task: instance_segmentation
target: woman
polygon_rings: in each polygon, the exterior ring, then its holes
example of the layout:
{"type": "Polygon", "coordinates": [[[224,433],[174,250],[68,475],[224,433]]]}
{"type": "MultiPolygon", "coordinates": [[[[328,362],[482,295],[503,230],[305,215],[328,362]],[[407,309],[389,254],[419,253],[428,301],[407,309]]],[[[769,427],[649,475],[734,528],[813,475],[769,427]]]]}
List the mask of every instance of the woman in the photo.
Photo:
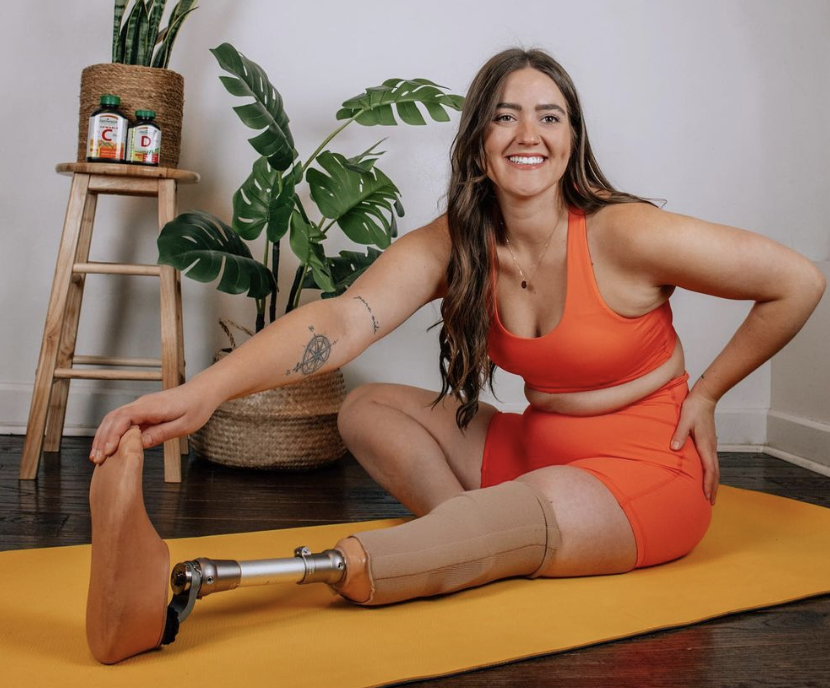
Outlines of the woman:
{"type": "Polygon", "coordinates": [[[508,576],[566,576],[616,573],[669,561],[690,552],[707,531],[718,483],[714,409],[721,396],[785,345],[809,317],[825,288],[823,276],[807,259],[759,235],[663,211],[644,200],[615,190],[606,180],[592,154],[578,97],[568,74],[544,52],[513,49],[497,54],[480,70],[469,91],[454,146],[447,215],[398,239],[342,297],[311,303],[282,318],[224,359],[181,387],[142,398],[107,415],[94,438],[91,459],[103,464],[130,426],[140,426],[144,448],[198,429],[222,401],[300,380],[310,330],[331,342],[331,355],[315,372],[341,367],[433,299],[442,298],[441,362],[443,389],[437,401],[434,392],[397,385],[366,385],[349,394],[340,415],[339,428],[351,452],[375,480],[421,518],[399,527],[347,538],[334,547],[341,570],[328,579],[347,599],[370,605],[451,591],[508,576]],[[672,325],[668,299],[676,286],[725,298],[754,300],[756,304],[725,348],[688,391],[683,351],[672,325]],[[501,413],[477,399],[495,364],[524,376],[529,407],[523,415],[501,413]]]}

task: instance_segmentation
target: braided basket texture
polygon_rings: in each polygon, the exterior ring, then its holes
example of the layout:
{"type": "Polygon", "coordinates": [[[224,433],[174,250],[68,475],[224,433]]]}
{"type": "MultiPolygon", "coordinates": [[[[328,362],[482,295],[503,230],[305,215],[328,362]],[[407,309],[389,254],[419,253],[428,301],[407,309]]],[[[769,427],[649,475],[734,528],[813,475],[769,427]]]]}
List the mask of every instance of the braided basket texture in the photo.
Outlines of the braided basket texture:
{"type": "MultiPolygon", "coordinates": [[[[345,395],[345,382],[340,370],[336,369],[327,373],[311,376],[301,382],[224,402],[216,410],[208,422],[191,436],[191,446],[197,456],[222,465],[262,469],[302,470],[320,467],[334,462],[347,452],[337,428],[337,415],[345,395]]],[[[228,321],[219,321],[234,347],[235,343],[227,325],[237,325],[228,321]]],[[[231,350],[222,350],[216,354],[215,361],[223,358],[231,350]]]]}
{"type": "Polygon", "coordinates": [[[121,98],[120,109],[131,122],[135,121],[135,111],[143,108],[156,111],[156,121],[162,130],[161,149],[159,166],[177,168],[179,160],[184,99],[184,78],[176,72],[166,69],[124,64],[104,63],[86,67],[82,72],[80,98],[77,160],[81,162],[86,161],[89,118],[94,111],[98,109],[101,95],[114,94],[121,98]]]}

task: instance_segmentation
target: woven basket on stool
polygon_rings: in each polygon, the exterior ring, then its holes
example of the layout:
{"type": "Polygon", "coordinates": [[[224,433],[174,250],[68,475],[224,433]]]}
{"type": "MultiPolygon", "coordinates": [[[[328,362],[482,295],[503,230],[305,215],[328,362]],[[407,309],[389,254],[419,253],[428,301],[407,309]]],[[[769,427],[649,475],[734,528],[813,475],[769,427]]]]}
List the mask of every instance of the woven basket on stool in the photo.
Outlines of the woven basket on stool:
{"type": "MultiPolygon", "coordinates": [[[[197,456],[220,464],[239,467],[267,469],[298,470],[320,467],[335,461],[345,454],[346,449],[337,429],[337,415],[345,395],[345,384],[341,370],[336,370],[311,377],[301,382],[225,402],[219,406],[207,424],[191,436],[192,447],[197,456]]],[[[216,360],[227,354],[220,352],[216,360]]]]}
{"type": "Polygon", "coordinates": [[[168,69],[111,63],[87,66],[82,72],[79,115],[78,148],[78,162],[86,161],[89,117],[99,108],[100,95],[113,94],[121,98],[120,109],[131,122],[135,121],[135,110],[147,109],[156,111],[156,121],[162,132],[159,166],[176,168],[179,160],[184,99],[184,80],[181,75],[168,69]]]}

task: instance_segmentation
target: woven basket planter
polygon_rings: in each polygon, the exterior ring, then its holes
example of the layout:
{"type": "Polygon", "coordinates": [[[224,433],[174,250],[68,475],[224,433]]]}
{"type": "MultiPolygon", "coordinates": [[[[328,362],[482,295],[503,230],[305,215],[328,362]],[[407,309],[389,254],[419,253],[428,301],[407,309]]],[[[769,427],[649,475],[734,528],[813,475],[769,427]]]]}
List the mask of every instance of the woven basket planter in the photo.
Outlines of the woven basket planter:
{"type": "Polygon", "coordinates": [[[176,168],[179,160],[184,99],[184,79],[180,74],[167,69],[110,63],[88,66],[83,70],[81,80],[77,158],[79,162],[86,161],[89,118],[93,112],[99,108],[100,95],[113,94],[121,98],[120,109],[131,122],[135,121],[135,110],[147,109],[156,111],[156,121],[162,132],[160,166],[176,168]]]}
{"type": "MultiPolygon", "coordinates": [[[[311,377],[301,382],[225,402],[218,407],[207,424],[191,436],[191,443],[196,455],[215,463],[230,466],[263,469],[301,470],[320,467],[334,462],[347,452],[337,429],[337,415],[345,395],[345,385],[342,373],[337,370],[311,377]]],[[[220,352],[216,360],[227,354],[220,352]]]]}

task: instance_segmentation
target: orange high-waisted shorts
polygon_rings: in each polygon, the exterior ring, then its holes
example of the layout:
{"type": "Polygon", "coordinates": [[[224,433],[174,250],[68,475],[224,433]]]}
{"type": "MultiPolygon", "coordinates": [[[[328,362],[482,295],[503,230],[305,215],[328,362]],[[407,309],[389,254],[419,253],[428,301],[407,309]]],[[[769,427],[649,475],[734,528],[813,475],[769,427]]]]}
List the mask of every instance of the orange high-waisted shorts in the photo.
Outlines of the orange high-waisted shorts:
{"type": "Polygon", "coordinates": [[[616,498],[632,526],[637,547],[636,568],[660,564],[680,557],[691,551],[703,537],[711,521],[711,505],[704,495],[702,463],[691,437],[678,452],[669,447],[678,422],[681,404],[688,394],[688,373],[672,380],[652,395],[612,413],[594,416],[571,416],[528,409],[522,414],[500,412],[494,415],[488,430],[482,465],[482,488],[495,485],[542,467],[564,465],[586,470],[604,483],[616,498]]]}

